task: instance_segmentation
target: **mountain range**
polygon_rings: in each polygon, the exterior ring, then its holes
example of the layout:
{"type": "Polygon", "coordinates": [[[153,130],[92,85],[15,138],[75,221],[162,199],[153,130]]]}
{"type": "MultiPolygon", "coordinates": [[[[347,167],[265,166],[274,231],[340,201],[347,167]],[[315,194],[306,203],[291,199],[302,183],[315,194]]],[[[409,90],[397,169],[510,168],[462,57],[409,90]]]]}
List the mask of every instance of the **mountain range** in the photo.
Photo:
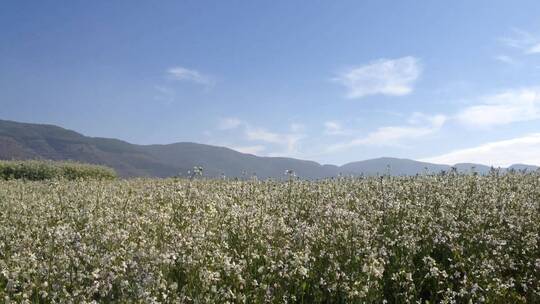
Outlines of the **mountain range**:
{"type": "MultiPolygon", "coordinates": [[[[0,120],[0,159],[8,160],[19,159],[36,159],[69,160],[104,165],[114,168],[120,176],[127,177],[149,176],[154,177],[187,176],[194,166],[203,166],[204,175],[211,177],[245,177],[255,175],[260,178],[283,178],[286,170],[293,170],[298,177],[309,179],[315,179],[345,175],[375,175],[380,174],[403,175],[412,175],[426,173],[435,173],[452,170],[451,166],[404,159],[385,157],[348,163],[342,166],[330,165],[322,165],[313,161],[282,157],[264,157],[243,153],[224,147],[187,142],[159,145],[138,145],[115,139],[85,136],[77,132],[52,125],[24,123],[5,120],[0,120]]],[[[473,171],[483,174],[488,173],[491,167],[479,164],[464,163],[453,165],[460,172],[469,172],[473,171]]],[[[525,170],[537,170],[538,166],[515,164],[506,169],[525,170]]]]}

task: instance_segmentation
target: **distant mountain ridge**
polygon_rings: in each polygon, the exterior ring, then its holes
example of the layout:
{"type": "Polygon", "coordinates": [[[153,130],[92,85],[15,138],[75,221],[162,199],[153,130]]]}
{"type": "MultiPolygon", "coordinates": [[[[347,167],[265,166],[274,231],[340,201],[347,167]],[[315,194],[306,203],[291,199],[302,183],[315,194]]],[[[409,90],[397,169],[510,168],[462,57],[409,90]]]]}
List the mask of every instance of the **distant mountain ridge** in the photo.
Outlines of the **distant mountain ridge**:
{"type": "MultiPolygon", "coordinates": [[[[386,157],[349,163],[342,166],[322,165],[317,162],[283,157],[263,157],[239,152],[228,148],[187,142],[159,145],[138,145],[115,139],[85,136],[76,132],[52,125],[24,123],[4,120],[0,120],[0,159],[40,159],[69,160],[106,165],[115,169],[121,176],[128,177],[142,176],[165,177],[184,175],[195,166],[203,166],[205,176],[216,177],[224,175],[230,177],[243,177],[255,175],[261,178],[283,178],[285,170],[292,170],[301,178],[314,179],[338,176],[339,174],[348,175],[375,175],[379,174],[408,175],[427,173],[434,173],[451,170],[452,166],[422,162],[406,159],[390,158],[386,157]]],[[[489,172],[490,167],[477,164],[455,164],[456,169],[461,172],[469,172],[474,171],[483,174],[489,172]]],[[[537,166],[517,164],[508,168],[518,170],[537,170],[537,166]]]]}

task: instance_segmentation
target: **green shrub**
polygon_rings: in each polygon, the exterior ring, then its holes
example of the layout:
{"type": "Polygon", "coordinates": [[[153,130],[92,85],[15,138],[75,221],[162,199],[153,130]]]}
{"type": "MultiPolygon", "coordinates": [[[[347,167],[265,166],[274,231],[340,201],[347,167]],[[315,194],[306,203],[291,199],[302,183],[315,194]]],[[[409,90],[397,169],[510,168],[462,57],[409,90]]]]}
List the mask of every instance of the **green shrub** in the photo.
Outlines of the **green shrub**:
{"type": "Polygon", "coordinates": [[[31,181],[54,179],[65,179],[69,180],[84,179],[116,179],[116,174],[114,170],[104,166],[85,164],[73,162],[42,161],[34,160],[29,160],[27,161],[0,161],[0,179],[9,180],[14,179],[33,180],[31,181]]]}

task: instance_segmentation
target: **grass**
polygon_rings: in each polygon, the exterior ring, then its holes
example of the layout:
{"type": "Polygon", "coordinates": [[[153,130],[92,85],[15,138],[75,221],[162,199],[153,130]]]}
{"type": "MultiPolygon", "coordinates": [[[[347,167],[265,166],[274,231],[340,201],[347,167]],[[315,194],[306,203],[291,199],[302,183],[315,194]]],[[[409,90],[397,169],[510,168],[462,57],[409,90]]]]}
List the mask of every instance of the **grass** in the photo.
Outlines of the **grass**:
{"type": "Polygon", "coordinates": [[[0,179],[8,180],[13,179],[20,179],[33,181],[55,179],[65,179],[69,180],[84,179],[106,179],[108,180],[116,178],[116,174],[113,169],[103,166],[94,165],[71,162],[43,161],[38,160],[32,161],[0,161],[0,179]]]}
{"type": "Polygon", "coordinates": [[[540,175],[511,173],[503,175],[493,174],[486,176],[448,174],[433,176],[350,179],[344,178],[312,182],[292,180],[288,182],[166,179],[45,181],[27,182],[16,180],[0,181],[0,298],[6,302],[57,303],[61,302],[142,303],[382,303],[540,303],[540,175]]]}

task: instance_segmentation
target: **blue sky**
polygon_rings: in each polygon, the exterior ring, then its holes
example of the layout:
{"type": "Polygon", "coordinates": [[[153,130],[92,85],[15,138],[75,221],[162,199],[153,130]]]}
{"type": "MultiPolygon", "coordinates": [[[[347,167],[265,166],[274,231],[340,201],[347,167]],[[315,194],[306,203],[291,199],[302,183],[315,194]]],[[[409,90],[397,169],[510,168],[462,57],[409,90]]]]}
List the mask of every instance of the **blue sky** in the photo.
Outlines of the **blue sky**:
{"type": "Polygon", "coordinates": [[[190,141],[230,147],[241,151],[267,156],[288,156],[336,164],[383,156],[403,157],[444,163],[473,162],[502,166],[514,163],[540,164],[540,3],[535,1],[184,1],[134,2],[130,1],[1,1],[0,10],[0,119],[56,124],[90,136],[113,137],[140,144],[190,141]]]}

